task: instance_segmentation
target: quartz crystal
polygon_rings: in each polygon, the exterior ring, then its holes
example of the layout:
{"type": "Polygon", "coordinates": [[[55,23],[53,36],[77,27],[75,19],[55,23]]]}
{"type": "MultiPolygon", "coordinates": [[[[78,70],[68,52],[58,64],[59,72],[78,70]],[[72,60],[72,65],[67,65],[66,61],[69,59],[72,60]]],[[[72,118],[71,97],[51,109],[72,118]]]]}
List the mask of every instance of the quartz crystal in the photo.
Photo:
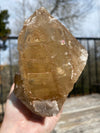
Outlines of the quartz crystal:
{"type": "Polygon", "coordinates": [[[74,83],[76,82],[80,75],[86,64],[87,58],[88,55],[86,50],[59,21],[50,15],[45,8],[41,8],[37,10],[36,10],[34,14],[27,19],[24,23],[23,29],[21,31],[19,35],[18,41],[19,61],[20,73],[15,75],[15,86],[14,93],[18,99],[20,99],[23,104],[29,109],[33,112],[43,117],[56,115],[60,110],[69,93],[73,88],[74,83]]]}

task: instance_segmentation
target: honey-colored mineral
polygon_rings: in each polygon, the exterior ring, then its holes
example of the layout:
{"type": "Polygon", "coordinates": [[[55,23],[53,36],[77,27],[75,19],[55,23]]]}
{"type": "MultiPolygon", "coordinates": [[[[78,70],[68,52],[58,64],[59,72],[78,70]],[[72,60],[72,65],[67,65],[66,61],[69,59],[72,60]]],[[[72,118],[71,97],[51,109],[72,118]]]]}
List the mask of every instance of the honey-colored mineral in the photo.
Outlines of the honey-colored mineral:
{"type": "Polygon", "coordinates": [[[15,75],[15,87],[14,92],[16,96],[20,99],[22,103],[26,106],[33,112],[43,117],[48,116],[52,116],[58,113],[60,110],[66,98],[69,93],[73,88],[74,83],[75,83],[80,75],[86,64],[87,58],[88,55],[86,50],[84,48],[71,34],[60,22],[49,14],[46,9],[42,7],[26,20],[23,27],[19,35],[18,41],[19,61],[20,73],[15,75]]]}

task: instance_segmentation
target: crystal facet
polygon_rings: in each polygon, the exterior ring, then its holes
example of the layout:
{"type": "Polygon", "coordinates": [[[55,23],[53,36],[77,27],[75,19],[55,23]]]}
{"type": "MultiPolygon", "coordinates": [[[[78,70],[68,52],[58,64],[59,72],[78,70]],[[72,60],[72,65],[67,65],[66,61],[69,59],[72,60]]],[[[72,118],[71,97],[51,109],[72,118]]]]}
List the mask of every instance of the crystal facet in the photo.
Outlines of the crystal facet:
{"type": "Polygon", "coordinates": [[[72,89],[75,82],[76,82],[80,75],[86,64],[88,54],[84,47],[74,38],[71,34],[58,20],[54,18],[48,13],[46,9],[42,7],[26,20],[22,29],[19,35],[18,41],[19,59],[20,73],[15,75],[15,87],[14,92],[15,94],[21,101],[24,104],[33,112],[39,115],[44,117],[47,116],[51,116],[57,114],[60,110],[67,96],[72,89]]]}

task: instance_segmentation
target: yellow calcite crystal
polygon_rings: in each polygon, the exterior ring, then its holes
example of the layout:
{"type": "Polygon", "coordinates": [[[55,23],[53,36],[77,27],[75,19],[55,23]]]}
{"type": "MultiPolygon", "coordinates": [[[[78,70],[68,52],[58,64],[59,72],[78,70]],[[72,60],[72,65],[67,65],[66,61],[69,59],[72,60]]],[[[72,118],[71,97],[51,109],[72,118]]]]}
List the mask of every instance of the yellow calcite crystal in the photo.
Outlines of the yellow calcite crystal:
{"type": "Polygon", "coordinates": [[[58,113],[60,110],[66,98],[69,93],[73,88],[74,83],[75,83],[80,75],[86,64],[87,58],[88,55],[86,50],[84,48],[72,35],[58,20],[54,18],[48,13],[46,9],[42,7],[38,10],[31,16],[25,21],[23,28],[19,34],[18,43],[19,58],[20,74],[16,74],[15,77],[15,87],[14,92],[15,94],[21,101],[24,104],[33,112],[34,112],[39,115],[44,117],[47,116],[51,116],[58,113]]]}

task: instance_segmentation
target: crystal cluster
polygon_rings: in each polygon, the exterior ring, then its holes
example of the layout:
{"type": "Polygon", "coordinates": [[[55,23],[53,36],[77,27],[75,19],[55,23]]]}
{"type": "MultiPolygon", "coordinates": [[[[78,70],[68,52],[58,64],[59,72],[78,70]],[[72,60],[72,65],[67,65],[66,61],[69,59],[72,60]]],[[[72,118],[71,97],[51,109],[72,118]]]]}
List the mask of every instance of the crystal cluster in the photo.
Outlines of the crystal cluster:
{"type": "Polygon", "coordinates": [[[23,104],[33,112],[43,117],[48,116],[52,116],[58,113],[60,110],[66,98],[69,93],[73,88],[74,83],[76,82],[80,75],[86,64],[87,59],[88,55],[86,50],[59,21],[50,15],[45,8],[44,9],[43,7],[38,10],[31,16],[25,21],[23,28],[19,34],[18,43],[19,59],[20,73],[15,75],[15,85],[14,94],[20,99],[23,104]]]}

